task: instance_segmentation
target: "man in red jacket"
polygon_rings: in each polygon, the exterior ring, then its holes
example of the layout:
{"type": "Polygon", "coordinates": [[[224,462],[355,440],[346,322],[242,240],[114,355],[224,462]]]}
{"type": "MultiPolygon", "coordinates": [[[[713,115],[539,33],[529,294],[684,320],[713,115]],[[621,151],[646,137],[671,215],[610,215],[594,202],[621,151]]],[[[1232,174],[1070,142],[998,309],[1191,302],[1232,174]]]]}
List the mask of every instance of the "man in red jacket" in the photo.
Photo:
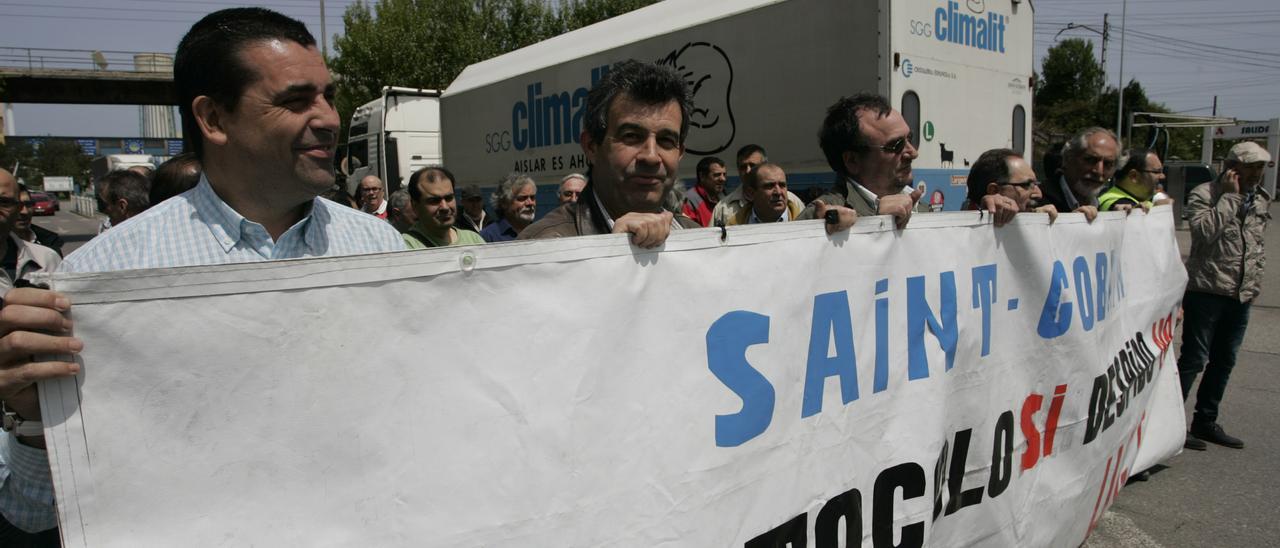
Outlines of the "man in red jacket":
{"type": "Polygon", "coordinates": [[[697,165],[697,182],[693,187],[686,191],[683,212],[687,216],[705,227],[712,226],[712,214],[717,204],[722,197],[727,177],[726,166],[722,160],[713,156],[709,156],[702,159],[697,165]]]}

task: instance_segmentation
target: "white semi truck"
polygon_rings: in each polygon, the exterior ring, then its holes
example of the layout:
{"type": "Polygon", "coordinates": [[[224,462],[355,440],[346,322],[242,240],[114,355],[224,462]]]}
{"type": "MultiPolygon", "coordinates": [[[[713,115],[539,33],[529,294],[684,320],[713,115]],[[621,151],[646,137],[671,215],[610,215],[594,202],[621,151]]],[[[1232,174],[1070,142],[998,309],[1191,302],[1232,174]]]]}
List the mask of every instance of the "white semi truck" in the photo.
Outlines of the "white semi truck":
{"type": "Polygon", "coordinates": [[[864,91],[882,94],[909,120],[919,152],[914,177],[928,186],[927,199],[939,209],[958,209],[963,200],[966,166],[988,149],[1004,146],[1029,155],[1033,77],[1033,6],[1022,0],[667,0],[467,67],[440,96],[444,162],[465,183],[490,186],[512,170],[529,173],[551,190],[562,175],[588,169],[579,142],[588,90],[614,63],[631,58],[668,64],[684,75],[694,89],[695,109],[680,176],[689,179],[700,157],[714,154],[733,166],[735,150],[751,142],[766,147],[770,160],[784,166],[793,189],[830,184],[834,177],[819,148],[816,135],[827,107],[841,97],[864,91]]]}
{"type": "Polygon", "coordinates": [[[417,168],[441,164],[440,92],[435,90],[387,86],[380,97],[355,109],[350,123],[345,170],[348,175],[348,191],[354,194],[360,180],[371,173],[386,182],[389,194],[404,185],[408,176],[417,168]]]}
{"type": "Polygon", "coordinates": [[[444,162],[463,184],[476,183],[489,188],[511,171],[530,173],[545,187],[539,202],[544,210],[555,204],[554,185],[563,175],[588,169],[579,143],[587,91],[615,62],[632,58],[668,64],[685,75],[694,90],[695,109],[681,176],[690,180],[699,157],[716,154],[732,166],[736,149],[751,142],[766,147],[771,160],[785,167],[792,189],[831,185],[832,175],[815,137],[826,109],[839,97],[865,91],[883,94],[909,120],[918,152],[914,177],[930,189],[926,199],[938,209],[958,209],[963,201],[966,167],[988,148],[1007,147],[1029,155],[1033,77],[1033,6],[1019,0],[668,0],[467,67],[444,92],[387,87],[382,97],[359,108],[351,121],[347,171],[352,189],[367,172],[381,176],[394,191],[415,168],[444,162]]]}

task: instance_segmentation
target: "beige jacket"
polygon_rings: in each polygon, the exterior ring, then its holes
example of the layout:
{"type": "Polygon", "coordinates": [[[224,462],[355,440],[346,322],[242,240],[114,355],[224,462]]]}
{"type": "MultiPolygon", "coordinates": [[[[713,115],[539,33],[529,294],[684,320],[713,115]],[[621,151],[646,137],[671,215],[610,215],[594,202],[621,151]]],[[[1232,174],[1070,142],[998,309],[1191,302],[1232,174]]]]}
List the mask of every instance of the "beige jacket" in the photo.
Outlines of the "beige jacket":
{"type": "Polygon", "coordinates": [[[1191,251],[1186,263],[1188,278],[1188,290],[1237,298],[1241,302],[1250,302],[1260,293],[1265,257],[1263,243],[1266,224],[1270,218],[1269,209],[1271,198],[1261,187],[1256,193],[1253,205],[1248,212],[1244,211],[1245,194],[1236,193],[1220,193],[1217,182],[1208,182],[1195,187],[1189,195],[1185,209],[1191,233],[1191,251]]]}

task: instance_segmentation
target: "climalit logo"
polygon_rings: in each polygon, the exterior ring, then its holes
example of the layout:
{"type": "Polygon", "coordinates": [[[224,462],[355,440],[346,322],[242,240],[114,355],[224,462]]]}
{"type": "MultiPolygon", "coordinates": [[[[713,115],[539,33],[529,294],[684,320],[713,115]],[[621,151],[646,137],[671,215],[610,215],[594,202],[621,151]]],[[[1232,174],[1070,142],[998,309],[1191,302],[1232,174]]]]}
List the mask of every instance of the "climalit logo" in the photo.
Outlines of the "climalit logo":
{"type": "Polygon", "coordinates": [[[901,70],[904,77],[908,78],[912,75],[914,71],[914,67],[912,63],[909,59],[904,59],[901,66],[901,70]]]}
{"type": "Polygon", "coordinates": [[[973,14],[966,13],[960,10],[960,4],[953,0],[947,2],[946,7],[935,9],[933,33],[937,40],[963,45],[994,52],[1005,53],[1004,34],[1008,17],[993,11],[986,12],[984,18],[985,3],[977,0],[966,0],[967,7],[973,14]]]}

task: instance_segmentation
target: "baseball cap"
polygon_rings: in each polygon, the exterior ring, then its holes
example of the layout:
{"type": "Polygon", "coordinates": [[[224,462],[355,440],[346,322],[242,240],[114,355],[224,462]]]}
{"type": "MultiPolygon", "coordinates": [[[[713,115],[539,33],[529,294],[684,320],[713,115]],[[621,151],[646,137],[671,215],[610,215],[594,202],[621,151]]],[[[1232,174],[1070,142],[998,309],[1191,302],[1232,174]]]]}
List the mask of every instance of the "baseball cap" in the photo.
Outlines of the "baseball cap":
{"type": "Polygon", "coordinates": [[[474,184],[469,184],[461,188],[459,193],[461,200],[464,200],[483,197],[482,193],[478,185],[474,184]]]}
{"type": "Polygon", "coordinates": [[[1232,147],[1228,153],[1227,160],[1247,164],[1262,162],[1269,162],[1271,158],[1270,154],[1265,149],[1255,142],[1249,141],[1236,144],[1232,147]]]}

